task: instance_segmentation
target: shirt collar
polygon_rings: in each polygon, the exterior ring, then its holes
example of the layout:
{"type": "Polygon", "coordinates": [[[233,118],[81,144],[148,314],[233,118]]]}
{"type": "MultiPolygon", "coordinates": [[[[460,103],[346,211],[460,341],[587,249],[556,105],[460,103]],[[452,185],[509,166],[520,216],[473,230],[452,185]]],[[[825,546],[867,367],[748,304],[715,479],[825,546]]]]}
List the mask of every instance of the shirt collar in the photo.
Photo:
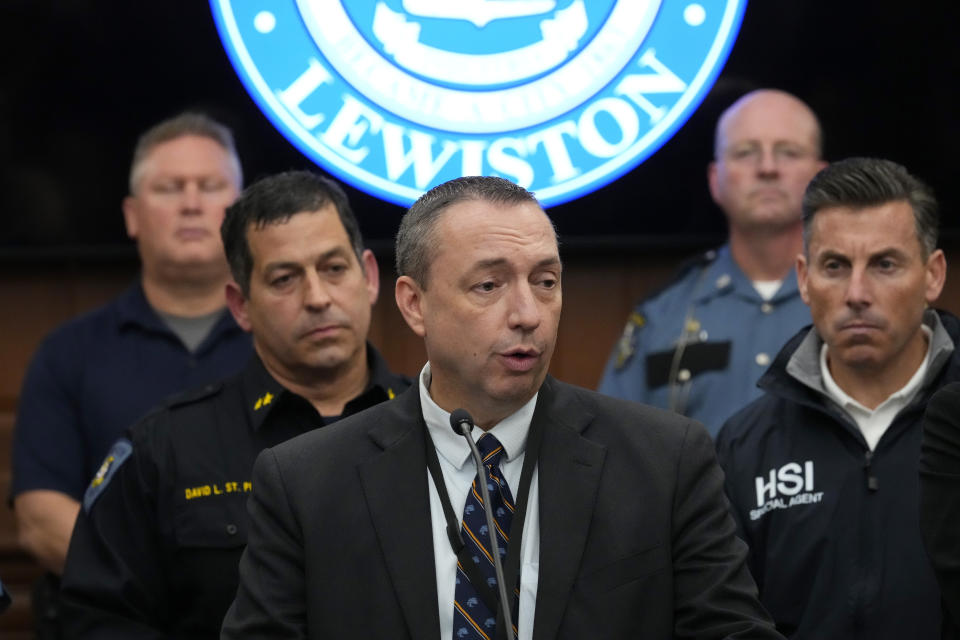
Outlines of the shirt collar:
{"type": "Polygon", "coordinates": [[[146,298],[140,281],[138,280],[118,297],[117,301],[118,319],[118,325],[122,328],[130,325],[158,332],[172,333],[159,316],[150,305],[146,298]]]}
{"type": "MultiPolygon", "coordinates": [[[[434,402],[428,390],[431,378],[430,362],[427,362],[420,373],[419,380],[419,391],[423,416],[434,445],[439,454],[457,469],[461,469],[470,460],[470,448],[461,436],[456,435],[450,426],[450,414],[434,402]]],[[[517,411],[501,421],[488,432],[495,436],[504,448],[506,461],[511,461],[524,453],[530,426],[537,400],[538,393],[517,411]]],[[[485,431],[475,426],[471,435],[475,442],[485,431]]]]}
{"type": "MultiPolygon", "coordinates": [[[[169,335],[179,340],[173,332],[149,303],[143,290],[142,283],[138,280],[117,298],[118,325],[121,329],[130,326],[138,327],[145,330],[169,335]]],[[[224,306],[219,318],[196,350],[197,353],[205,351],[224,334],[242,331],[224,306]]]]}
{"type": "Polygon", "coordinates": [[[872,410],[868,408],[845,392],[835,381],[830,373],[827,358],[827,345],[823,343],[820,349],[819,360],[820,372],[824,389],[828,395],[839,405],[847,410],[855,409],[869,416],[889,404],[898,403],[905,406],[919,389],[926,375],[933,351],[932,344],[933,331],[927,325],[921,325],[921,329],[925,333],[927,340],[927,348],[925,356],[920,365],[909,380],[903,387],[886,398],[882,403],[872,410]]]}

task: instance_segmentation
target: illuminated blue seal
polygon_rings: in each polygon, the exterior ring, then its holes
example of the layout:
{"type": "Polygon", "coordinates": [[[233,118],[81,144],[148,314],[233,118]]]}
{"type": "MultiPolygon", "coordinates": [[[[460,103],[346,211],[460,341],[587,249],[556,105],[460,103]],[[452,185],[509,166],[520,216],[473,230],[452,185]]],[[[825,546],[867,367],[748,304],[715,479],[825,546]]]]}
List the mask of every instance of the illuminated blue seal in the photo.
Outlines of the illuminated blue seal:
{"type": "Polygon", "coordinates": [[[395,203],[407,205],[432,186],[461,175],[500,175],[534,191],[545,207],[564,202],[599,188],[640,164],[670,138],[702,101],[726,60],[741,23],[747,0],[372,0],[210,0],[223,43],[247,90],[283,135],[320,166],[358,188],[395,203]]]}

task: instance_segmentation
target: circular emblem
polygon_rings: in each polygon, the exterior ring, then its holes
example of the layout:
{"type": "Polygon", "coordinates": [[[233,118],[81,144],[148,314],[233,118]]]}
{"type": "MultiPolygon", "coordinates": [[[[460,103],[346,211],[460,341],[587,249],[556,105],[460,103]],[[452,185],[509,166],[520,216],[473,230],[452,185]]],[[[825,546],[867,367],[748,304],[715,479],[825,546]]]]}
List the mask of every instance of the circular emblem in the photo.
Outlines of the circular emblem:
{"type": "Polygon", "coordinates": [[[461,175],[500,175],[533,191],[545,206],[561,203],[598,188],[637,166],[671,137],[703,99],[722,67],[741,23],[746,0],[374,0],[365,3],[342,0],[210,0],[223,43],[246,88],[279,130],[307,156],[345,181],[386,200],[407,206],[432,186],[461,175]]]}

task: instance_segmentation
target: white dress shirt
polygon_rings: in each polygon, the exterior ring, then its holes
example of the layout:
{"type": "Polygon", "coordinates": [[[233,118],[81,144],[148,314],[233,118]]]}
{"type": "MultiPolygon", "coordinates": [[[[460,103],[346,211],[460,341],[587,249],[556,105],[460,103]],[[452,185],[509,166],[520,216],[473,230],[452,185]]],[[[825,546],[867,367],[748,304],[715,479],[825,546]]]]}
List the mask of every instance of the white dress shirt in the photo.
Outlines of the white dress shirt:
{"type": "MultiPolygon", "coordinates": [[[[423,417],[438,454],[441,473],[454,511],[461,519],[469,489],[476,475],[476,469],[470,454],[470,449],[463,437],[455,434],[450,426],[450,413],[439,407],[432,399],[428,391],[431,378],[429,361],[419,375],[419,388],[423,417]]],[[[521,584],[519,601],[518,640],[531,640],[539,571],[539,516],[538,471],[535,467],[532,476],[521,543],[521,584]]],[[[430,504],[436,573],[441,640],[451,640],[453,631],[453,615],[457,558],[451,547],[446,531],[446,520],[438,491],[427,471],[430,493],[430,504]]],[[[516,412],[500,422],[489,431],[502,444],[506,457],[501,457],[500,468],[516,501],[528,434],[537,399],[536,395],[516,412]]],[[[474,442],[486,432],[475,426],[472,435],[474,442]]]]}
{"type": "Polygon", "coordinates": [[[899,412],[911,402],[919,390],[928,369],[932,351],[930,345],[933,331],[925,325],[920,326],[927,338],[927,352],[921,364],[907,383],[899,390],[891,395],[875,408],[871,410],[844,392],[835,381],[830,373],[827,358],[827,344],[822,345],[820,355],[820,368],[825,391],[857,424],[870,450],[873,451],[881,438],[899,412]]]}

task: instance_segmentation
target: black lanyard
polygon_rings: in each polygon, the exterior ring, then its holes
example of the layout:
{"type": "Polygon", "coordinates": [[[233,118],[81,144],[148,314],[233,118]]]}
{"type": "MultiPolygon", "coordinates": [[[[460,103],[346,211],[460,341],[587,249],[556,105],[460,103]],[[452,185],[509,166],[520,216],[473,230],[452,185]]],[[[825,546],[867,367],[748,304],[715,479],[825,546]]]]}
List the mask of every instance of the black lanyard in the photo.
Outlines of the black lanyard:
{"type": "MultiPolygon", "coordinates": [[[[502,617],[497,606],[499,599],[497,592],[488,585],[469,556],[460,535],[461,520],[454,511],[443,479],[436,450],[428,429],[426,429],[425,437],[427,466],[441,501],[446,523],[447,537],[460,565],[490,611],[497,614],[497,636],[501,638],[502,617]]],[[[504,578],[510,599],[508,606],[512,608],[515,596],[513,587],[519,582],[522,535],[533,472],[536,465],[543,436],[543,424],[534,418],[531,422],[526,445],[525,454],[509,537],[510,541],[504,567],[504,578]]]]}

